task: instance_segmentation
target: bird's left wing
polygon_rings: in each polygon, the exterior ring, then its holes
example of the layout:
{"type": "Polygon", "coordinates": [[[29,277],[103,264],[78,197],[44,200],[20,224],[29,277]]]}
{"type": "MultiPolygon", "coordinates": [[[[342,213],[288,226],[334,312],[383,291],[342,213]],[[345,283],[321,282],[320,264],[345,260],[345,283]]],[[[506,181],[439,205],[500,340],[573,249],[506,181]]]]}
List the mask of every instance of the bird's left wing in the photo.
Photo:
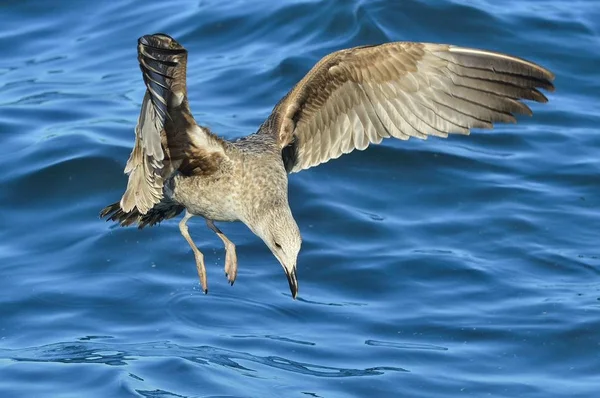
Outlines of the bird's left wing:
{"type": "Polygon", "coordinates": [[[186,78],[187,50],[167,34],[159,34],[142,36],[138,41],[138,59],[146,89],[136,130],[136,138],[134,147],[124,170],[129,176],[128,186],[120,202],[120,208],[124,213],[137,212],[142,215],[146,214],[156,205],[162,202],[164,181],[175,172],[179,171],[185,174],[206,173],[216,169],[219,159],[223,157],[223,141],[213,134],[206,128],[197,125],[190,111],[187,96],[186,78]]]}
{"type": "Polygon", "coordinates": [[[323,58],[276,106],[262,128],[263,132],[275,135],[281,148],[286,168],[289,172],[295,172],[315,166],[357,149],[363,150],[371,143],[380,143],[383,138],[393,137],[405,140],[411,137],[425,139],[429,135],[445,137],[450,133],[469,134],[471,128],[491,128],[494,122],[515,122],[514,113],[531,114],[531,110],[519,100],[525,99],[546,103],[546,98],[537,88],[553,91],[553,73],[529,61],[503,54],[448,45],[406,42],[397,42],[338,51],[323,58]]]}

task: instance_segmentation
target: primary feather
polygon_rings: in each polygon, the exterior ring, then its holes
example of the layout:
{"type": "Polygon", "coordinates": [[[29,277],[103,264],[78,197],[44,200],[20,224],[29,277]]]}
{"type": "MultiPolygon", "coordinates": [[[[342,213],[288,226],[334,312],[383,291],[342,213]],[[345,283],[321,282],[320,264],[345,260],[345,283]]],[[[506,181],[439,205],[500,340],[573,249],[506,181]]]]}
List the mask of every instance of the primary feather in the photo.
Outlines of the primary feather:
{"type": "Polygon", "coordinates": [[[283,153],[293,154],[294,160],[285,159],[288,170],[294,172],[309,168],[336,158],[355,149],[364,150],[370,143],[379,143],[384,138],[393,137],[405,140],[411,137],[425,139],[430,135],[445,137],[450,133],[468,134],[472,128],[491,128],[494,122],[515,122],[515,114],[531,114],[530,108],[519,100],[526,99],[546,103],[546,98],[537,88],[552,90],[553,73],[529,61],[499,53],[447,45],[406,42],[397,42],[338,51],[325,57],[276,105],[267,125],[271,126],[270,133],[275,134],[282,148],[290,147],[283,153]]]}

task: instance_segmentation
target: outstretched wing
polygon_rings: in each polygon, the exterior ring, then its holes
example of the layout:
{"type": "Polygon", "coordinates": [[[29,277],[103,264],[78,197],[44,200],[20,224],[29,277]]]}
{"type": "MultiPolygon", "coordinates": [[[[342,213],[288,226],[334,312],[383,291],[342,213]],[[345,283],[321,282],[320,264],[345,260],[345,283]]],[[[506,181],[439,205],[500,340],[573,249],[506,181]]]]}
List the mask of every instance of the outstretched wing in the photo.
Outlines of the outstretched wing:
{"type": "Polygon", "coordinates": [[[357,149],[364,150],[371,143],[380,143],[383,138],[393,137],[405,140],[411,137],[426,139],[429,134],[446,138],[449,133],[469,134],[471,128],[491,128],[494,122],[515,122],[515,114],[531,114],[531,109],[520,101],[524,99],[542,102],[548,101],[538,88],[552,91],[554,75],[547,70],[529,61],[499,53],[447,45],[405,42],[398,42],[374,46],[358,47],[333,53],[323,58],[276,106],[263,127],[263,132],[275,134],[281,147],[287,171],[295,172],[315,166],[357,149]]]}
{"type": "Polygon", "coordinates": [[[216,160],[223,153],[220,139],[212,134],[208,129],[197,125],[190,111],[187,98],[186,77],[187,51],[176,41],[166,34],[155,34],[141,37],[138,41],[138,58],[147,90],[143,101],[137,126],[135,144],[125,168],[125,173],[129,174],[128,186],[120,202],[120,207],[124,213],[137,212],[144,215],[163,199],[163,184],[176,170],[186,174],[214,169],[216,160]]]}

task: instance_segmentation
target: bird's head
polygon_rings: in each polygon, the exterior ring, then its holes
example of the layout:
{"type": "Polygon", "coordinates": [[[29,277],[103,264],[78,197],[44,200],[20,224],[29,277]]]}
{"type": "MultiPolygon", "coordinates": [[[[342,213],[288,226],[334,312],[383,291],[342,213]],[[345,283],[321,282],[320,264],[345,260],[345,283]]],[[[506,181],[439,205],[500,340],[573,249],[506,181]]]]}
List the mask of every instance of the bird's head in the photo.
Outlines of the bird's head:
{"type": "Polygon", "coordinates": [[[298,285],[296,273],[297,258],[300,250],[302,240],[299,229],[293,217],[287,201],[280,205],[274,205],[265,213],[260,218],[253,228],[253,232],[260,237],[278,260],[282,266],[286,274],[292,296],[295,300],[298,292],[298,285]]]}

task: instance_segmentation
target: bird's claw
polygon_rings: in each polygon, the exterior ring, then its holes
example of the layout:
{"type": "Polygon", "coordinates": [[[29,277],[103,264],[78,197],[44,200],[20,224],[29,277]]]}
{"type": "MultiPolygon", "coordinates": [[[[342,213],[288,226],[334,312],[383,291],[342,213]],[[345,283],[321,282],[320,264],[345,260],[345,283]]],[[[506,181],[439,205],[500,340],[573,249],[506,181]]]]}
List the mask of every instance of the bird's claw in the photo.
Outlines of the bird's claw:
{"type": "Polygon", "coordinates": [[[226,249],[226,254],[225,265],[224,269],[226,278],[232,287],[236,279],[237,273],[237,257],[234,246],[233,248],[226,249]]]}

